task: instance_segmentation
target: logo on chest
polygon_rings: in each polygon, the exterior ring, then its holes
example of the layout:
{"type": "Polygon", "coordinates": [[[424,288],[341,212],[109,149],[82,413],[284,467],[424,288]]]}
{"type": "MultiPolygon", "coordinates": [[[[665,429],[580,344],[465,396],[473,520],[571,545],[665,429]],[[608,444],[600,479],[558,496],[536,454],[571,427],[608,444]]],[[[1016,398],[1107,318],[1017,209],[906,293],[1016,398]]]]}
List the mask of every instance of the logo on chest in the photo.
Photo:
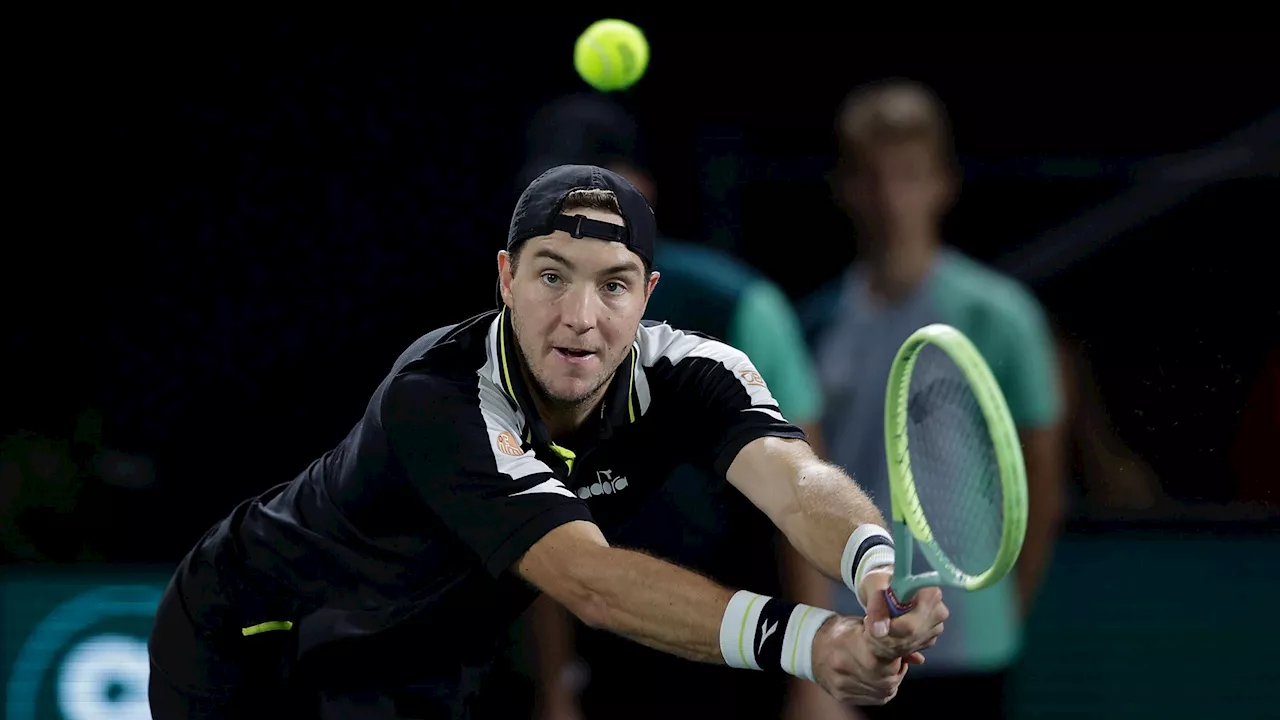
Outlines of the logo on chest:
{"type": "Polygon", "coordinates": [[[613,470],[598,470],[597,475],[597,481],[589,486],[577,488],[577,495],[584,500],[594,496],[614,494],[623,490],[628,486],[628,479],[624,476],[613,477],[613,470]]]}

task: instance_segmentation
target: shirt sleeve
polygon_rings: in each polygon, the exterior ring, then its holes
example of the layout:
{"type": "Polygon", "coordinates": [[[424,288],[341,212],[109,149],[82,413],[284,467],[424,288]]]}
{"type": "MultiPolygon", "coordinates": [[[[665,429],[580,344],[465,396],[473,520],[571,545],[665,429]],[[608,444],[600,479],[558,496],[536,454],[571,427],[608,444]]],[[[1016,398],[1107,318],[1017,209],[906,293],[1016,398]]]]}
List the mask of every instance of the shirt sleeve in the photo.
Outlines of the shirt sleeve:
{"type": "Polygon", "coordinates": [[[708,463],[722,479],[740,450],[755,439],[766,436],[807,439],[803,431],[785,418],[762,376],[745,353],[731,346],[696,332],[677,330],[664,325],[647,329],[643,352],[646,367],[664,368],[664,383],[669,385],[669,402],[674,403],[674,417],[679,426],[671,431],[681,445],[688,448],[686,456],[695,462],[708,463]]]}
{"type": "Polygon", "coordinates": [[[465,544],[474,551],[491,575],[500,576],[544,535],[562,524],[577,520],[593,520],[585,503],[566,487],[523,441],[518,415],[498,389],[477,378],[472,385],[420,374],[407,374],[392,381],[383,400],[382,419],[396,462],[402,467],[410,483],[439,518],[465,544]]]}
{"type": "Polygon", "coordinates": [[[1060,417],[1062,410],[1062,393],[1056,346],[1046,318],[1038,302],[1028,293],[1019,293],[1001,306],[1000,321],[995,326],[999,334],[991,365],[1007,401],[1013,421],[1020,428],[1034,428],[1050,425],[1060,417]]]}
{"type": "Polygon", "coordinates": [[[768,385],[781,410],[790,421],[800,424],[816,422],[822,411],[822,397],[815,367],[794,309],[781,289],[767,279],[752,284],[743,294],[735,310],[728,341],[750,358],[768,385]]]}

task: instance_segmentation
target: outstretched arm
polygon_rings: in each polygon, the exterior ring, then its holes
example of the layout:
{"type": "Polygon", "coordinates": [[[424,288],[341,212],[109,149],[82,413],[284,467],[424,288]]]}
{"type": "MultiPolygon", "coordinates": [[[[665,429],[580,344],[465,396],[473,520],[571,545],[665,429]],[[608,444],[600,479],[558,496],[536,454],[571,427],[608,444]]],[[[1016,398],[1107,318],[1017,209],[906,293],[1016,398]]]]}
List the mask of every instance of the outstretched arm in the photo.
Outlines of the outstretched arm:
{"type": "Polygon", "coordinates": [[[916,610],[891,621],[882,591],[888,587],[895,556],[883,517],[867,495],[839,468],[818,458],[804,441],[768,436],[755,439],[744,446],[728,469],[727,479],[771,519],[800,553],[817,569],[851,588],[867,611],[866,622],[882,656],[905,655],[908,648],[920,649],[923,638],[937,636],[948,613],[937,588],[925,588],[916,594],[916,610]]]}
{"type": "Polygon", "coordinates": [[[843,470],[820,459],[805,441],[774,437],[761,437],[747,444],[729,466],[727,479],[772,520],[799,552],[818,569],[832,579],[841,580],[844,575],[842,564],[848,539],[859,526],[885,527],[885,520],[872,501],[843,470]]]}
{"type": "Polygon", "coordinates": [[[609,546],[598,528],[593,523],[577,522],[558,527],[533,546],[517,566],[520,574],[563,605],[589,627],[609,630],[661,651],[702,662],[724,663],[720,650],[720,621],[734,592],[691,571],[641,553],[609,546]]]}
{"type": "Polygon", "coordinates": [[[916,633],[931,633],[934,605],[945,615],[940,592],[931,588],[916,595],[919,610],[890,622],[881,589],[887,588],[894,554],[891,539],[879,510],[845,472],[815,456],[802,431],[784,417],[762,378],[746,355],[734,348],[700,335],[657,329],[644,353],[670,362],[669,378],[679,389],[688,407],[681,433],[704,449],[702,457],[771,519],[795,547],[814,567],[833,579],[838,578],[857,593],[866,608],[873,635],[881,640],[882,653],[916,644],[916,633]]]}
{"type": "MultiPolygon", "coordinates": [[[[781,671],[819,683],[837,699],[858,704],[880,704],[893,697],[907,664],[921,659],[910,651],[882,656],[866,638],[859,619],[840,617],[829,611],[743,591],[733,591],[695,573],[638,552],[610,547],[594,523],[573,521],[548,532],[516,564],[519,574],[564,606],[587,625],[617,633],[647,646],[693,660],[749,669],[781,671]]],[[[921,636],[920,648],[930,645],[937,633],[921,636]]]]}

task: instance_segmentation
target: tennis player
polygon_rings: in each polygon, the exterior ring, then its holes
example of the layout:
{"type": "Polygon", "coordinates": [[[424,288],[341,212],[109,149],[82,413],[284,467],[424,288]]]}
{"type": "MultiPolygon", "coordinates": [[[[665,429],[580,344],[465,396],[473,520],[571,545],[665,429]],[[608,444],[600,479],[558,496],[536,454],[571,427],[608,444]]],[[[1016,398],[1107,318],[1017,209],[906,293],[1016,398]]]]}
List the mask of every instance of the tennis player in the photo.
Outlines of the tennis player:
{"type": "Polygon", "coordinates": [[[915,610],[890,622],[880,591],[887,586],[894,552],[879,511],[842,471],[817,459],[798,428],[786,420],[745,354],[704,336],[640,321],[659,276],[650,271],[657,225],[642,195],[623,178],[599,167],[574,165],[552,168],[531,183],[518,201],[498,264],[501,308],[428,333],[406,349],[374,393],[363,417],[344,440],[292,480],[243,503],[207,533],[180,565],[159,607],[151,639],[151,701],[154,718],[465,718],[506,625],[542,591],[587,623],[684,658],[802,677],[852,704],[883,704],[892,698],[906,671],[940,635],[947,612],[936,589],[919,594],[915,610]],[[732,588],[648,555],[610,546],[607,539],[680,462],[697,462],[724,478],[758,506],[816,568],[846,584],[866,606],[865,620],[732,588]]]}

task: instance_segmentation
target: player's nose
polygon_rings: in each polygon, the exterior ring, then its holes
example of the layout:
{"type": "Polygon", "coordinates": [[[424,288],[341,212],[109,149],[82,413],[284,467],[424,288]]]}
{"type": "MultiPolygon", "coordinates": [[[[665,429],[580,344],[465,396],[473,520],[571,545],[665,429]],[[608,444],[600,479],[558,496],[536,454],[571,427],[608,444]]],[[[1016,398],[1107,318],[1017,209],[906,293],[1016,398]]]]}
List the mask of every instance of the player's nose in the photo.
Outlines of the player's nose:
{"type": "Polygon", "coordinates": [[[595,328],[599,313],[600,300],[590,287],[580,286],[574,288],[563,297],[560,305],[562,322],[575,332],[581,334],[595,328]]]}

